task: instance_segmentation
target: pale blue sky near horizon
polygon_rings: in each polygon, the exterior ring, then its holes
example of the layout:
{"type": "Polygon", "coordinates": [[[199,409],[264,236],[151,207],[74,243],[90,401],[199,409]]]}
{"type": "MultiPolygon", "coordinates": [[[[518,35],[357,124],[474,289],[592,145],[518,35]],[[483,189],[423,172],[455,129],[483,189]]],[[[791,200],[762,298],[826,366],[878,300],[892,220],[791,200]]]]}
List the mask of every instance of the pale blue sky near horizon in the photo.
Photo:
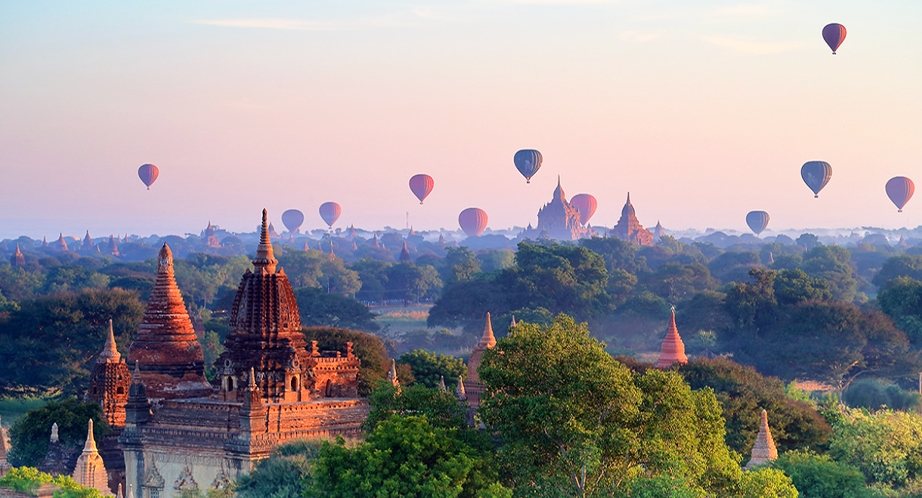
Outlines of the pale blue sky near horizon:
{"type": "Polygon", "coordinates": [[[0,4],[0,237],[132,233],[198,233],[209,220],[231,231],[251,231],[265,206],[278,228],[283,210],[295,208],[305,212],[304,231],[324,226],[316,210],[323,201],[338,201],[344,209],[337,226],[403,227],[408,217],[416,229],[457,228],[458,212],[473,205],[487,211],[492,229],[533,224],[560,176],[567,195],[590,192],[600,201],[592,225],[612,226],[629,190],[640,221],[648,227],[745,229],[745,214],[752,209],[771,213],[770,229],[877,226],[889,228],[922,226],[922,199],[913,199],[899,215],[884,193],[886,179],[900,175],[922,181],[922,1],[600,1],[534,0],[324,2],[226,1],[105,2],[5,1],[0,4]],[[799,167],[811,159],[832,163],[833,179],[816,200],[800,179],[799,167]],[[520,148],[538,148],[546,158],[529,186],[512,165],[512,155],[520,148]],[[835,57],[825,45],[819,31],[830,21],[845,24],[849,34],[835,57]],[[436,189],[421,207],[406,184],[416,172],[433,175],[436,189]],[[136,175],[142,163],[158,164],[162,175],[148,192],[136,175]]]}

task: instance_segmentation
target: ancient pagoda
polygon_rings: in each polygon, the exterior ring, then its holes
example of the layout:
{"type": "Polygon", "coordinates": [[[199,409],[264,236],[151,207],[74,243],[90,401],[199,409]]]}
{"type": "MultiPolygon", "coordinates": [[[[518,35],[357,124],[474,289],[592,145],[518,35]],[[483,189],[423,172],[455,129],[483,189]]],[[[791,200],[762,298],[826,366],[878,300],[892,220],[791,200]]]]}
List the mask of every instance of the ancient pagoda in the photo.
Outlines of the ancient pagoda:
{"type": "Polygon", "coordinates": [[[15,250],[10,259],[10,263],[12,268],[25,266],[25,259],[23,254],[21,251],[18,242],[15,247],[15,250]]]}
{"type": "Polygon", "coordinates": [[[479,375],[477,371],[480,365],[484,351],[491,349],[496,345],[496,341],[492,327],[490,312],[486,312],[485,324],[482,336],[480,340],[474,347],[468,361],[467,370],[467,378],[462,382],[461,391],[466,397],[470,411],[475,411],[479,408],[481,395],[484,389],[479,380],[479,375]]]}
{"type": "Polygon", "coordinates": [[[538,210],[538,226],[533,228],[531,226],[521,233],[521,237],[534,239],[546,237],[561,240],[576,240],[589,235],[589,230],[581,226],[579,211],[567,201],[565,193],[562,188],[559,176],[558,183],[553,193],[551,201],[538,210]]]}
{"type": "Polygon", "coordinates": [[[164,244],[159,251],[157,277],[135,340],[130,345],[128,359],[130,363],[139,363],[141,377],[150,398],[183,398],[209,396],[213,389],[204,377],[204,357],[202,348],[198,341],[190,318],[175,280],[172,253],[168,245],[164,244]]]}
{"type": "Polygon", "coordinates": [[[94,366],[86,399],[100,403],[108,425],[115,427],[123,427],[125,423],[125,411],[124,406],[127,401],[131,378],[127,365],[116,348],[112,320],[109,320],[107,339],[102,351],[99,355],[94,366]]]}
{"type": "Polygon", "coordinates": [[[6,432],[2,425],[2,421],[0,421],[0,477],[2,477],[12,468],[7,459],[7,447],[6,432]]]}
{"type": "Polygon", "coordinates": [[[78,458],[75,469],[73,473],[73,477],[81,486],[98,489],[102,495],[111,495],[108,482],[108,477],[103,460],[97,449],[93,433],[93,422],[91,418],[88,423],[88,433],[82,454],[78,458]]]}
{"type": "Polygon", "coordinates": [[[662,369],[668,368],[675,364],[686,364],[688,359],[685,353],[685,346],[678,332],[675,320],[675,308],[673,307],[671,311],[670,322],[664,339],[661,346],[661,352],[656,367],[662,369]]]}
{"type": "Polygon", "coordinates": [[[617,224],[609,231],[609,235],[625,241],[635,243],[639,245],[653,245],[653,234],[642,226],[636,217],[636,213],[630,199],[630,195],[628,192],[626,202],[622,210],[621,216],[617,224]]]}
{"type": "Polygon", "coordinates": [[[768,424],[767,411],[763,409],[761,412],[759,431],[757,435],[756,441],[753,447],[750,460],[743,469],[749,470],[772,461],[778,458],[778,453],[768,424]]]}

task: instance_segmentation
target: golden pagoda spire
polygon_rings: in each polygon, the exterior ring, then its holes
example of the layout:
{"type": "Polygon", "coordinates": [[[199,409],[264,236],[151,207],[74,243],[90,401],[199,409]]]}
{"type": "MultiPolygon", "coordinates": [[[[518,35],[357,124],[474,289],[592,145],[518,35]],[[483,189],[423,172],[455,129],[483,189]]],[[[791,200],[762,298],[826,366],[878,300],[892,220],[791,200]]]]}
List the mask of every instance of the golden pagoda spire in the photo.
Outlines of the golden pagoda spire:
{"type": "Polygon", "coordinates": [[[108,323],[108,335],[103,350],[97,359],[97,363],[119,363],[121,357],[116,347],[113,328],[113,321],[110,319],[108,323]]]}
{"type": "Polygon", "coordinates": [[[256,257],[253,261],[253,265],[258,269],[260,269],[265,273],[275,273],[278,261],[274,257],[273,251],[269,234],[268,214],[266,209],[262,210],[262,220],[260,240],[257,250],[256,257]]]}

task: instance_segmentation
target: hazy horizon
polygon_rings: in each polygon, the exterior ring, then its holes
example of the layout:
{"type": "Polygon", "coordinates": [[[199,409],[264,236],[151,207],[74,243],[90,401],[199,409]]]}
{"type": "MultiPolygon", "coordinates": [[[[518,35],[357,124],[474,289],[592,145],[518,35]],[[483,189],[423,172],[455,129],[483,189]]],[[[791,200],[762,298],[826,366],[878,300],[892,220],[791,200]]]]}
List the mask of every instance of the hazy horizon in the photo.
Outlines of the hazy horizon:
{"type": "Polygon", "coordinates": [[[900,214],[884,194],[884,182],[896,175],[917,179],[922,155],[922,68],[917,23],[922,17],[922,3],[901,0],[849,5],[832,1],[735,2],[713,1],[691,5],[676,1],[483,0],[442,2],[435,6],[408,2],[339,2],[331,4],[167,1],[155,4],[3,2],[0,6],[0,162],[4,175],[0,187],[0,238],[119,233],[197,234],[209,220],[232,232],[252,232],[265,206],[277,228],[284,209],[301,209],[306,218],[302,231],[325,227],[316,211],[322,202],[337,201],[344,209],[336,227],[404,227],[407,219],[417,230],[456,229],[458,212],[472,206],[486,210],[493,230],[536,223],[537,210],[549,201],[559,174],[568,198],[578,193],[592,193],[600,203],[591,225],[610,227],[617,221],[628,190],[643,226],[746,231],[745,214],[753,209],[770,212],[769,232],[809,227],[919,227],[922,223],[922,201],[912,200],[900,214]],[[799,176],[802,163],[821,159],[833,164],[833,179],[816,200],[799,176]],[[511,163],[514,152],[534,147],[543,153],[544,165],[528,186],[511,163]],[[849,34],[835,57],[819,36],[824,24],[842,22],[849,34]],[[436,188],[421,207],[406,184],[416,172],[433,175],[436,188]],[[136,175],[142,163],[158,164],[161,176],[148,192],[136,175]]]}

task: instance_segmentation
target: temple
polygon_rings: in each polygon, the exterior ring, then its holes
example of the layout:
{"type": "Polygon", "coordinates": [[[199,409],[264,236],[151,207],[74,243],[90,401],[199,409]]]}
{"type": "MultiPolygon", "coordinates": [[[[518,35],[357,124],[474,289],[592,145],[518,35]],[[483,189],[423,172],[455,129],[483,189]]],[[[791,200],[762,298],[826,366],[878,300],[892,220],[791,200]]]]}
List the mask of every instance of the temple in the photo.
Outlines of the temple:
{"type": "Polygon", "coordinates": [[[577,209],[568,202],[558,176],[558,183],[553,193],[551,201],[538,210],[538,226],[533,228],[529,225],[521,234],[521,238],[548,238],[562,240],[576,240],[590,235],[590,230],[581,226],[580,221],[580,215],[577,209]]]}
{"type": "Polygon", "coordinates": [[[20,267],[25,265],[25,258],[22,252],[18,243],[17,243],[15,248],[15,252],[11,255],[10,262],[11,267],[15,268],[16,267],[20,267]]]}
{"type": "Polygon", "coordinates": [[[656,367],[661,369],[668,368],[675,364],[686,364],[688,359],[685,353],[685,346],[678,332],[675,320],[675,308],[673,306],[671,313],[670,322],[664,339],[661,346],[661,352],[656,367]]]}
{"type": "Polygon", "coordinates": [[[172,274],[172,261],[167,246],[161,250],[157,281],[140,331],[128,359],[136,365],[125,405],[125,427],[119,439],[124,451],[127,487],[141,497],[171,498],[185,491],[221,488],[252,469],[257,461],[267,458],[275,446],[292,440],[340,435],[357,436],[369,407],[357,394],[359,361],[348,342],[344,351],[320,351],[315,341],[307,345],[301,330],[300,315],[290,282],[274,257],[265,209],[254,266],[243,275],[233,305],[224,352],[217,358],[218,375],[213,388],[203,383],[201,349],[190,343],[195,337],[172,274]]]}
{"type": "Polygon", "coordinates": [[[478,372],[484,351],[491,349],[496,345],[496,340],[493,332],[490,313],[487,311],[484,329],[481,339],[474,347],[468,361],[467,370],[467,378],[461,383],[456,394],[460,400],[462,396],[466,399],[469,409],[469,418],[473,420],[473,414],[479,408],[481,395],[484,389],[480,381],[478,372]]]}
{"type": "Polygon", "coordinates": [[[653,245],[653,234],[642,226],[639,222],[636,216],[635,210],[630,201],[630,194],[628,193],[626,202],[622,210],[621,216],[618,222],[609,232],[609,236],[615,237],[628,242],[635,243],[639,245],[653,245]]]}
{"type": "Polygon", "coordinates": [[[749,470],[772,461],[778,458],[778,453],[768,424],[767,411],[763,409],[761,412],[759,431],[757,435],[756,441],[753,447],[750,460],[743,469],[749,470]]]}
{"type": "Polygon", "coordinates": [[[8,463],[7,456],[7,447],[6,434],[5,430],[2,425],[2,421],[0,421],[0,477],[2,477],[11,469],[11,465],[8,463]]]}
{"type": "Polygon", "coordinates": [[[107,472],[102,458],[97,449],[93,433],[93,421],[89,418],[88,427],[88,433],[84,448],[76,463],[75,469],[72,476],[76,482],[82,486],[96,489],[105,496],[111,496],[109,485],[107,472]]]}

